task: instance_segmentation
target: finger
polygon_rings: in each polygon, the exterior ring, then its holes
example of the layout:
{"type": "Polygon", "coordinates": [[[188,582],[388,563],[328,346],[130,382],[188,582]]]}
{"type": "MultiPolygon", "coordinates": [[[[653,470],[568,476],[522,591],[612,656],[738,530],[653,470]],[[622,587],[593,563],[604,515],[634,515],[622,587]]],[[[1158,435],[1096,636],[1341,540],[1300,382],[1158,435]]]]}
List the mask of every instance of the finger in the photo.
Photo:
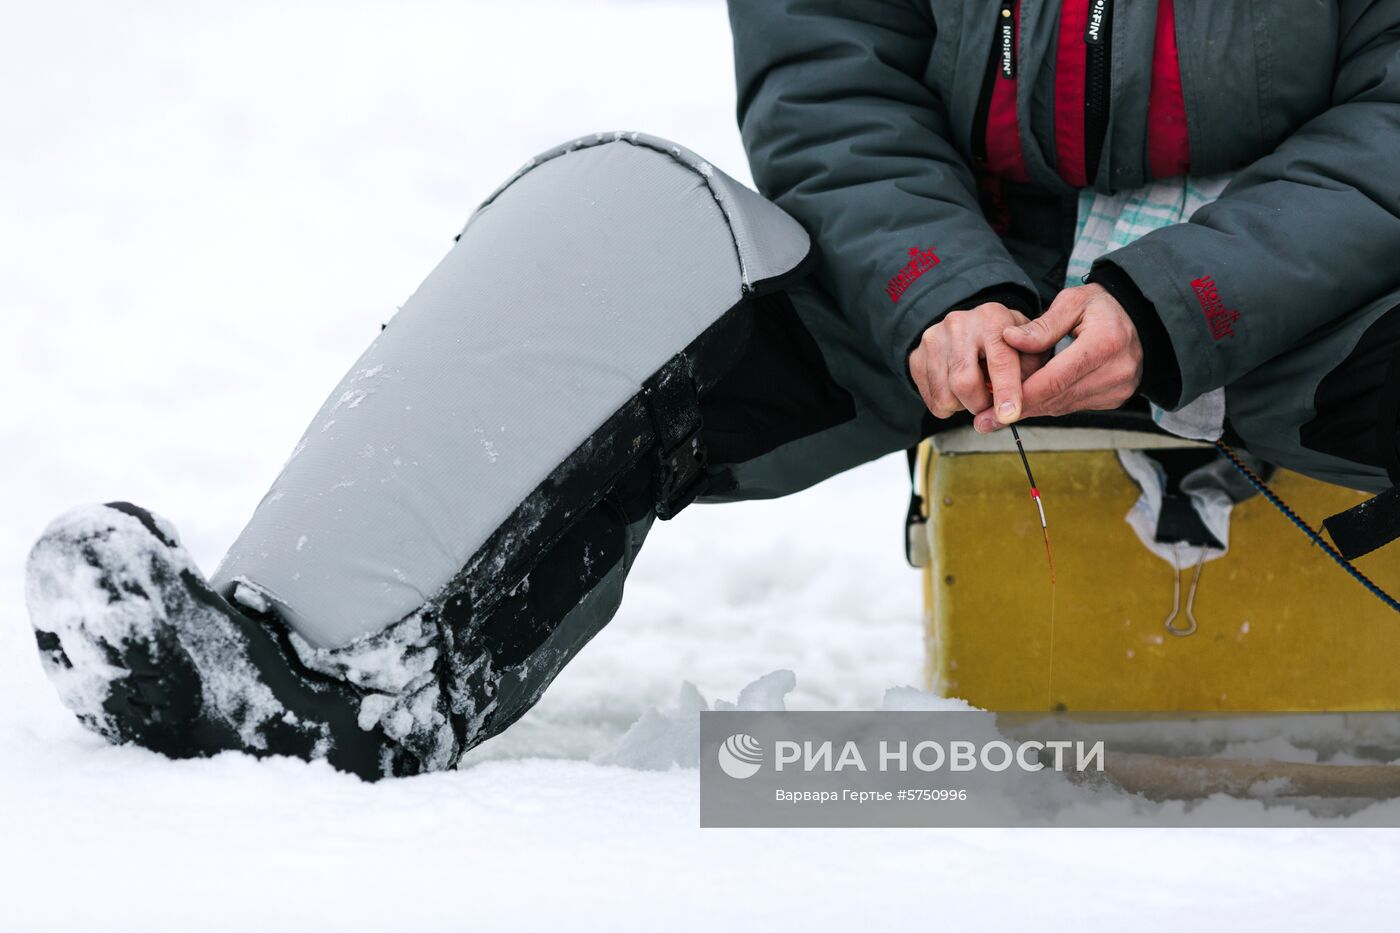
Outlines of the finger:
{"type": "Polygon", "coordinates": [[[940,373],[936,363],[930,368],[929,377],[930,392],[933,403],[931,409],[935,416],[941,419],[946,419],[951,417],[962,408],[951,388],[948,367],[945,363],[940,373]]]}
{"type": "Polygon", "coordinates": [[[946,419],[954,413],[949,395],[941,390],[941,380],[935,374],[936,363],[932,363],[929,357],[925,356],[924,361],[920,368],[920,377],[917,382],[921,396],[927,408],[936,418],[946,419]]]}
{"type": "Polygon", "coordinates": [[[968,399],[975,399],[980,387],[980,366],[977,362],[974,321],[976,316],[974,312],[959,310],[946,314],[941,323],[939,353],[930,355],[930,371],[938,417],[947,418],[968,407],[968,399]]]}
{"type": "Polygon", "coordinates": [[[1070,333],[1079,322],[1086,301],[1077,293],[1067,289],[1059,294],[1045,313],[1038,318],[1016,327],[1008,327],[1003,332],[1003,338],[1015,349],[1022,352],[1035,353],[1049,352],[1061,339],[1070,333]]]}
{"type": "Polygon", "coordinates": [[[1034,373],[1043,367],[1052,356],[1047,353],[1038,354],[1026,353],[1018,353],[1022,383],[1034,373]]]}
{"type": "Polygon", "coordinates": [[[986,377],[982,368],[980,355],[976,342],[969,341],[958,348],[956,353],[949,362],[948,377],[949,388],[957,403],[958,410],[979,411],[991,404],[991,395],[987,388],[986,377]]]}
{"type": "MultiPolygon", "coordinates": [[[[1052,357],[1048,354],[1017,353],[1020,379],[1023,391],[1023,385],[1026,380],[1045,365],[1052,357]]],[[[974,414],[973,428],[981,433],[990,433],[1007,427],[996,417],[995,406],[974,414]]]]}
{"type": "MultiPolygon", "coordinates": [[[[985,349],[987,372],[990,379],[996,420],[1003,424],[1009,424],[1019,417],[1021,409],[1022,367],[1020,354],[995,335],[988,339],[985,349]]],[[[979,411],[985,406],[969,407],[969,411],[979,411]]]]}
{"type": "Polygon", "coordinates": [[[1100,341],[1087,335],[1079,337],[1066,353],[1055,357],[1041,370],[1027,379],[1024,388],[1024,407],[1029,417],[1032,413],[1062,415],[1083,410],[1112,410],[1118,408],[1134,394],[1140,380],[1140,363],[1137,357],[1113,350],[1114,343],[1100,341]]]}
{"type": "Polygon", "coordinates": [[[956,401],[946,387],[946,351],[944,342],[930,334],[910,356],[910,372],[924,404],[935,417],[942,419],[950,418],[956,411],[956,401]]]}
{"type": "Polygon", "coordinates": [[[1003,429],[1007,426],[996,419],[994,408],[989,408],[974,415],[973,427],[978,433],[988,434],[1003,429]]]}
{"type": "Polygon", "coordinates": [[[1026,417],[1034,414],[1060,416],[1079,411],[1105,411],[1117,409],[1134,393],[1132,382],[1109,369],[1097,369],[1091,371],[1059,393],[1043,402],[1038,401],[1031,395],[1035,387],[1027,383],[1026,417]]]}
{"type": "Polygon", "coordinates": [[[1132,359],[1116,357],[1094,367],[1075,383],[1061,400],[1060,415],[1085,410],[1105,411],[1117,409],[1133,395],[1137,388],[1138,376],[1137,367],[1132,359]]]}
{"type": "Polygon", "coordinates": [[[945,354],[945,341],[937,329],[931,328],[924,336],[920,343],[910,355],[910,373],[925,405],[932,414],[941,419],[951,415],[946,406],[941,404],[938,389],[940,364],[945,354]]]}
{"type": "Polygon", "coordinates": [[[1096,358],[1085,341],[1076,341],[1066,351],[1051,358],[1045,365],[1026,380],[1023,387],[1023,417],[1063,414],[1074,401],[1086,391],[1079,383],[1095,369],[1096,358]]]}

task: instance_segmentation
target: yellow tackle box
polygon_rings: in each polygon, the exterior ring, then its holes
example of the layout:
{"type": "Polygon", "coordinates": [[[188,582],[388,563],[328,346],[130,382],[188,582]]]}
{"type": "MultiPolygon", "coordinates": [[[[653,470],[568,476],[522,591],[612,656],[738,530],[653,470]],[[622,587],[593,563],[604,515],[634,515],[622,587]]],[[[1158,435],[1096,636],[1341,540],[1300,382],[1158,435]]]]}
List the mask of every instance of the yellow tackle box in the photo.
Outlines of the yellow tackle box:
{"type": "MultiPolygon", "coordinates": [[[[923,554],[928,687],[994,711],[1311,711],[1400,710],[1400,618],[1335,565],[1264,498],[1256,495],[1233,509],[1229,553],[1203,564],[1191,610],[1198,627],[1190,636],[1174,636],[1164,625],[1176,602],[1177,577],[1171,565],[1145,548],[1124,519],[1140,493],[1117,459],[1116,449],[1182,446],[1192,443],[1145,431],[1027,426],[1021,432],[1046,507],[1057,577],[1052,585],[1037,514],[1009,430],[984,437],[964,428],[943,434],[921,446],[916,472],[926,518],[915,550],[923,554]]],[[[1280,470],[1270,486],[1315,528],[1323,518],[1362,501],[1367,495],[1280,470]]],[[[1400,591],[1399,543],[1359,559],[1357,566],[1390,593],[1400,591]]],[[[1182,627],[1193,571],[1181,572],[1177,624],[1182,627]]]]}

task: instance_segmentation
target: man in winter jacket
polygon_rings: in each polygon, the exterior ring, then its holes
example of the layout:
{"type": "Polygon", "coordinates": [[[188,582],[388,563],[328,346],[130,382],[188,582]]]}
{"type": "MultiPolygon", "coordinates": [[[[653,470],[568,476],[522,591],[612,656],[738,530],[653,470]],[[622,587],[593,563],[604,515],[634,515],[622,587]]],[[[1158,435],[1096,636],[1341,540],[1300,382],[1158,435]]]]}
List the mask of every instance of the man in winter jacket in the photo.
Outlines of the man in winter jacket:
{"type": "Polygon", "coordinates": [[[1025,418],[1116,408],[1139,392],[1182,434],[1228,438],[1258,457],[1328,480],[1380,492],[1397,477],[1396,412],[1400,405],[1400,184],[1389,163],[1400,148],[1400,0],[1296,0],[1273,4],[1169,0],[731,0],[741,127],[762,200],[681,147],[631,133],[579,139],[533,160],[479,209],[449,254],[331,394],[218,570],[206,583],[165,521],[126,502],[78,510],[54,522],[32,552],[27,593],[41,655],[66,704],[101,735],[184,757],[229,749],[321,759],[369,778],[441,769],[518,718],[616,610],[628,570],[650,527],[692,503],[785,495],[959,423],[987,432],[1025,418]]]}
{"type": "Polygon", "coordinates": [[[936,418],[966,409],[984,431],[1023,417],[1116,407],[1137,391],[1169,410],[1224,388],[1229,430],[1254,453],[1298,469],[1363,488],[1384,488],[1395,473],[1394,412],[1385,410],[1392,294],[1400,285],[1400,187],[1392,162],[1400,146],[1400,2],[1295,2],[1259,5],[1181,0],[1019,0],[732,0],[741,127],[759,189],[808,227],[821,261],[817,275],[853,326],[870,339],[889,368],[907,371],[936,418]],[[1221,197],[1191,217],[1096,258],[1084,285],[1064,286],[1080,189],[1123,190],[1168,176],[1235,174],[1221,197]],[[891,293],[912,248],[936,254],[937,263],[891,293]],[[1068,333],[1078,339],[1049,363],[1041,355],[1068,333]]]}

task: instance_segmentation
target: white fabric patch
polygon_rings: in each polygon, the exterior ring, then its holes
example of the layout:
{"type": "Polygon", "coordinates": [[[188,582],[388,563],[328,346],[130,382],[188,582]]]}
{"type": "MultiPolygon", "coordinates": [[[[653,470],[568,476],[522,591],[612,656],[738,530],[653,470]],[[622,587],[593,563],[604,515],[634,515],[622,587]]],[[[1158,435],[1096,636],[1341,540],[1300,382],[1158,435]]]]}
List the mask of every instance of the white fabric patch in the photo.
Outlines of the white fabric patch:
{"type": "Polygon", "coordinates": [[[1162,429],[1180,437],[1211,442],[1219,439],[1223,434],[1223,423],[1225,412],[1225,393],[1223,389],[1215,389],[1202,395],[1190,403],[1175,411],[1168,411],[1155,405],[1151,406],[1153,419],[1162,429]]]}
{"type": "Polygon", "coordinates": [[[1183,491],[1191,501],[1193,508],[1211,534],[1225,546],[1220,548],[1188,546],[1158,542],[1155,537],[1164,496],[1165,478],[1159,465],[1141,450],[1117,450],[1118,461],[1143,493],[1124,518],[1147,549],[1179,570],[1190,569],[1202,560],[1202,550],[1207,561],[1223,557],[1229,549],[1229,521],[1233,503],[1224,490],[1207,486],[1183,487],[1183,491]]]}

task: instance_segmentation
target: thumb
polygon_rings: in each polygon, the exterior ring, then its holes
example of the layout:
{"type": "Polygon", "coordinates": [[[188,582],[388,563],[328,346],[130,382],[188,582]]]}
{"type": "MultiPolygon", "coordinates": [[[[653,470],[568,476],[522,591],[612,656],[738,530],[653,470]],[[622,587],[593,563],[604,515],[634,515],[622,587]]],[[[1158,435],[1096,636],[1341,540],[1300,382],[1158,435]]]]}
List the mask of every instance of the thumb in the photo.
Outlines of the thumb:
{"type": "Polygon", "coordinates": [[[1044,353],[1049,351],[1064,337],[1070,333],[1079,321],[1083,304],[1061,293],[1042,316],[1025,324],[1006,328],[1003,332],[1003,339],[1014,348],[1023,353],[1044,353]]]}

